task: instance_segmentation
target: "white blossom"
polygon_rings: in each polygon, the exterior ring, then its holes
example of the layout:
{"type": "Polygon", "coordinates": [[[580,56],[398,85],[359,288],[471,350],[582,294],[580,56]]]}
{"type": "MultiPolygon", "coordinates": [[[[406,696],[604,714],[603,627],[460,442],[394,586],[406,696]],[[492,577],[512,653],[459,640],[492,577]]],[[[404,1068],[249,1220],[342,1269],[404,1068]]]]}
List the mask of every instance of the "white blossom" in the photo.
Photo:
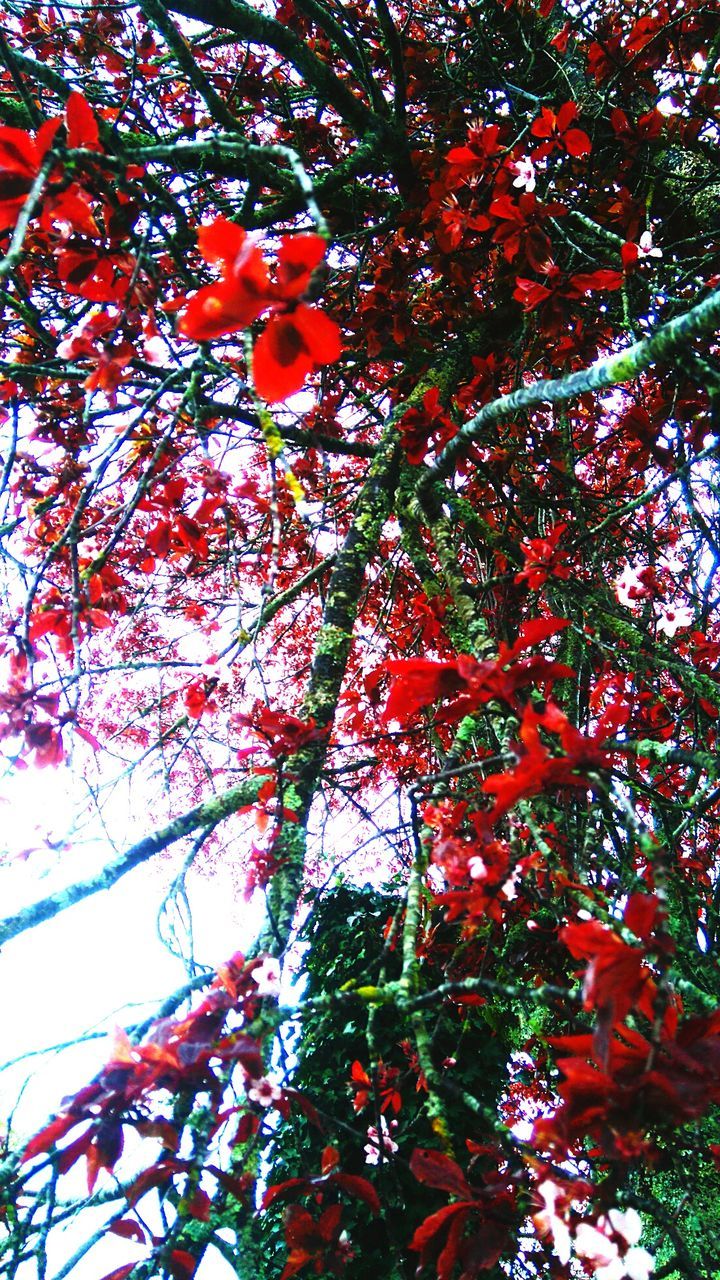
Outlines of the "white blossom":
{"type": "Polygon", "coordinates": [[[637,1245],[642,1235],[642,1220],[638,1212],[631,1207],[624,1212],[614,1207],[608,1214],[608,1218],[613,1231],[622,1236],[628,1245],[637,1245]]]}
{"type": "Polygon", "coordinates": [[[665,605],[657,620],[657,629],[669,637],[673,637],[678,629],[691,625],[694,620],[694,614],[692,610],[684,606],[669,606],[665,605]]]}
{"type": "Polygon", "coordinates": [[[650,257],[657,258],[662,258],[662,250],[653,244],[652,232],[646,231],[641,234],[638,244],[638,257],[642,259],[650,257]]]}

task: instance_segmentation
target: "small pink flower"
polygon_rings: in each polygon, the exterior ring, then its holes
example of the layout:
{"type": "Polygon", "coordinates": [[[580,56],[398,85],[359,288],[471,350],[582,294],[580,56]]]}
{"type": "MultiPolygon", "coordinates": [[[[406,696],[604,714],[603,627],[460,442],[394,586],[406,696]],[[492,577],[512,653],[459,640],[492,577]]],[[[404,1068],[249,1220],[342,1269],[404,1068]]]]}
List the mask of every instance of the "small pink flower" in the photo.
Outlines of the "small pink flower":
{"type": "Polygon", "coordinates": [[[280,965],[277,959],[267,955],[258,966],[254,968],[251,975],[252,979],[257,985],[257,994],[263,997],[267,996],[277,998],[280,992],[280,965]]]}
{"type": "Polygon", "coordinates": [[[513,163],[511,167],[516,176],[512,185],[516,188],[522,188],[529,193],[534,191],[536,186],[536,177],[535,168],[533,162],[528,156],[513,163]]]}
{"type": "Polygon", "coordinates": [[[261,1077],[257,1079],[254,1079],[246,1091],[248,1099],[264,1107],[268,1107],[281,1098],[282,1094],[282,1090],[275,1084],[266,1077],[261,1077]]]}
{"type": "Polygon", "coordinates": [[[399,1149],[391,1137],[389,1132],[397,1127],[397,1121],[391,1121],[390,1126],[388,1125],[384,1115],[380,1117],[380,1134],[375,1126],[370,1126],[367,1131],[368,1143],[364,1148],[367,1164],[376,1165],[380,1163],[381,1151],[384,1160],[399,1149]]]}

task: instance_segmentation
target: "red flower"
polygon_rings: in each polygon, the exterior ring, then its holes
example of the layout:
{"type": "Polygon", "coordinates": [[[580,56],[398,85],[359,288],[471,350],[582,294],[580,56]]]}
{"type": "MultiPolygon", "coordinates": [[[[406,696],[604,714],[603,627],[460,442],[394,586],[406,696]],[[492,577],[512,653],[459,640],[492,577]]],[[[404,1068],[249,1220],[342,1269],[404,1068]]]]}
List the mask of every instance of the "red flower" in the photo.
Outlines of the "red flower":
{"type": "Polygon", "coordinates": [[[211,224],[201,228],[198,234],[198,247],[208,263],[221,262],[224,273],[220,281],[201,288],[190,300],[178,326],[179,332],[199,343],[248,327],[272,302],[271,288],[266,264],[259,248],[248,241],[245,230],[221,216],[211,224]]]}

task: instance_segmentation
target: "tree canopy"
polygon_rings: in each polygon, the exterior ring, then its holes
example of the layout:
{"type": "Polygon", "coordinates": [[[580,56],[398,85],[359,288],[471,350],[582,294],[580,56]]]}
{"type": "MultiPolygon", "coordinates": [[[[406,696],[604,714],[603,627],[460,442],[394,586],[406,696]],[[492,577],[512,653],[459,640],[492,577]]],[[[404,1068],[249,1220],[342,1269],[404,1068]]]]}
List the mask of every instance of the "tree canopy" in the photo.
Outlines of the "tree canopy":
{"type": "MultiPolygon", "coordinates": [[[[0,1280],[93,1275],[96,1244],[117,1237],[115,1279],[307,1276],[639,1280],[720,1275],[717,1174],[720,1163],[719,611],[720,285],[719,13],[705,0],[151,0],[43,5],[5,0],[0,48],[0,359],[2,567],[0,733],[4,771],[67,769],[86,786],[85,829],[103,830],[105,865],[0,920],[0,946],[42,927],[149,862],[168,878],[168,899],[192,910],[185,875],[231,865],[239,897],[264,897],[264,922],[254,946],[211,970],[180,930],[171,937],[188,977],[142,1025],[127,1015],[95,1076],[60,1098],[34,1136],[7,1126],[0,1170],[0,1280]],[[83,1237],[60,1263],[53,1243],[71,1219],[83,1237]],[[129,824],[112,801],[121,781],[132,797],[129,824]],[[281,970],[297,975],[296,998],[280,997],[281,970]]],[[[72,832],[56,856],[72,867],[72,832]]]]}

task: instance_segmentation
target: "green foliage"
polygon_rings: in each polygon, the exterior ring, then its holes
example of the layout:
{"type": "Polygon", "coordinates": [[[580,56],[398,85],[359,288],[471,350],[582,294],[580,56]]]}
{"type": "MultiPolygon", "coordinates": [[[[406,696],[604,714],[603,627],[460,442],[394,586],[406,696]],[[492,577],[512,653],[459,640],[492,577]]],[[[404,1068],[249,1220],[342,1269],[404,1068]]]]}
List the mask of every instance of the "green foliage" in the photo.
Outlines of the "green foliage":
{"type": "MultiPolygon", "coordinates": [[[[407,1241],[415,1228],[437,1205],[437,1195],[416,1181],[406,1160],[392,1156],[373,1170],[366,1168],[367,1127],[377,1127],[386,1095],[378,1065],[396,1074],[393,1081],[403,1101],[397,1116],[391,1105],[382,1112],[395,1134],[404,1138],[404,1147],[439,1147],[423,1105],[425,1092],[410,1041],[410,1029],[395,1009],[341,997],[344,991],[374,987],[382,979],[391,983],[401,972],[396,928],[397,896],[391,889],[359,888],[340,880],[313,898],[311,911],[300,938],[305,951],[304,1003],[323,998],[330,991],[342,993],[339,998],[303,1016],[291,1085],[317,1108],[317,1123],[294,1107],[289,1121],[280,1123],[266,1154],[266,1182],[272,1186],[291,1178],[319,1175],[323,1148],[330,1144],[338,1149],[343,1172],[372,1176],[383,1206],[379,1221],[362,1204],[345,1198],[343,1219],[355,1257],[347,1266],[349,1280],[366,1276],[413,1277],[418,1259],[407,1252],[407,1241]],[[376,1092],[359,1113],[354,1112],[350,1067],[357,1060],[376,1083],[376,1092]],[[368,1045],[373,1049],[373,1062],[368,1062],[368,1045]]],[[[508,1083],[508,1059],[518,1044],[520,1021],[509,1003],[501,1017],[497,1005],[457,1006],[428,1011],[433,1060],[441,1080],[443,1103],[453,1134],[477,1139],[476,1118],[463,1095],[482,1102],[488,1113],[494,1113],[508,1083]]],[[[421,960],[430,985],[441,981],[446,949],[457,946],[457,930],[445,924],[439,915],[424,929],[428,952],[421,960]]],[[[277,1204],[262,1215],[258,1223],[268,1247],[269,1280],[281,1274],[284,1252],[283,1205],[277,1204]]],[[[461,1147],[453,1153],[463,1167],[468,1168],[469,1152],[461,1147]]],[[[470,964],[472,943],[460,950],[470,964]]],[[[476,1157],[471,1177],[480,1175],[476,1157]]]]}

